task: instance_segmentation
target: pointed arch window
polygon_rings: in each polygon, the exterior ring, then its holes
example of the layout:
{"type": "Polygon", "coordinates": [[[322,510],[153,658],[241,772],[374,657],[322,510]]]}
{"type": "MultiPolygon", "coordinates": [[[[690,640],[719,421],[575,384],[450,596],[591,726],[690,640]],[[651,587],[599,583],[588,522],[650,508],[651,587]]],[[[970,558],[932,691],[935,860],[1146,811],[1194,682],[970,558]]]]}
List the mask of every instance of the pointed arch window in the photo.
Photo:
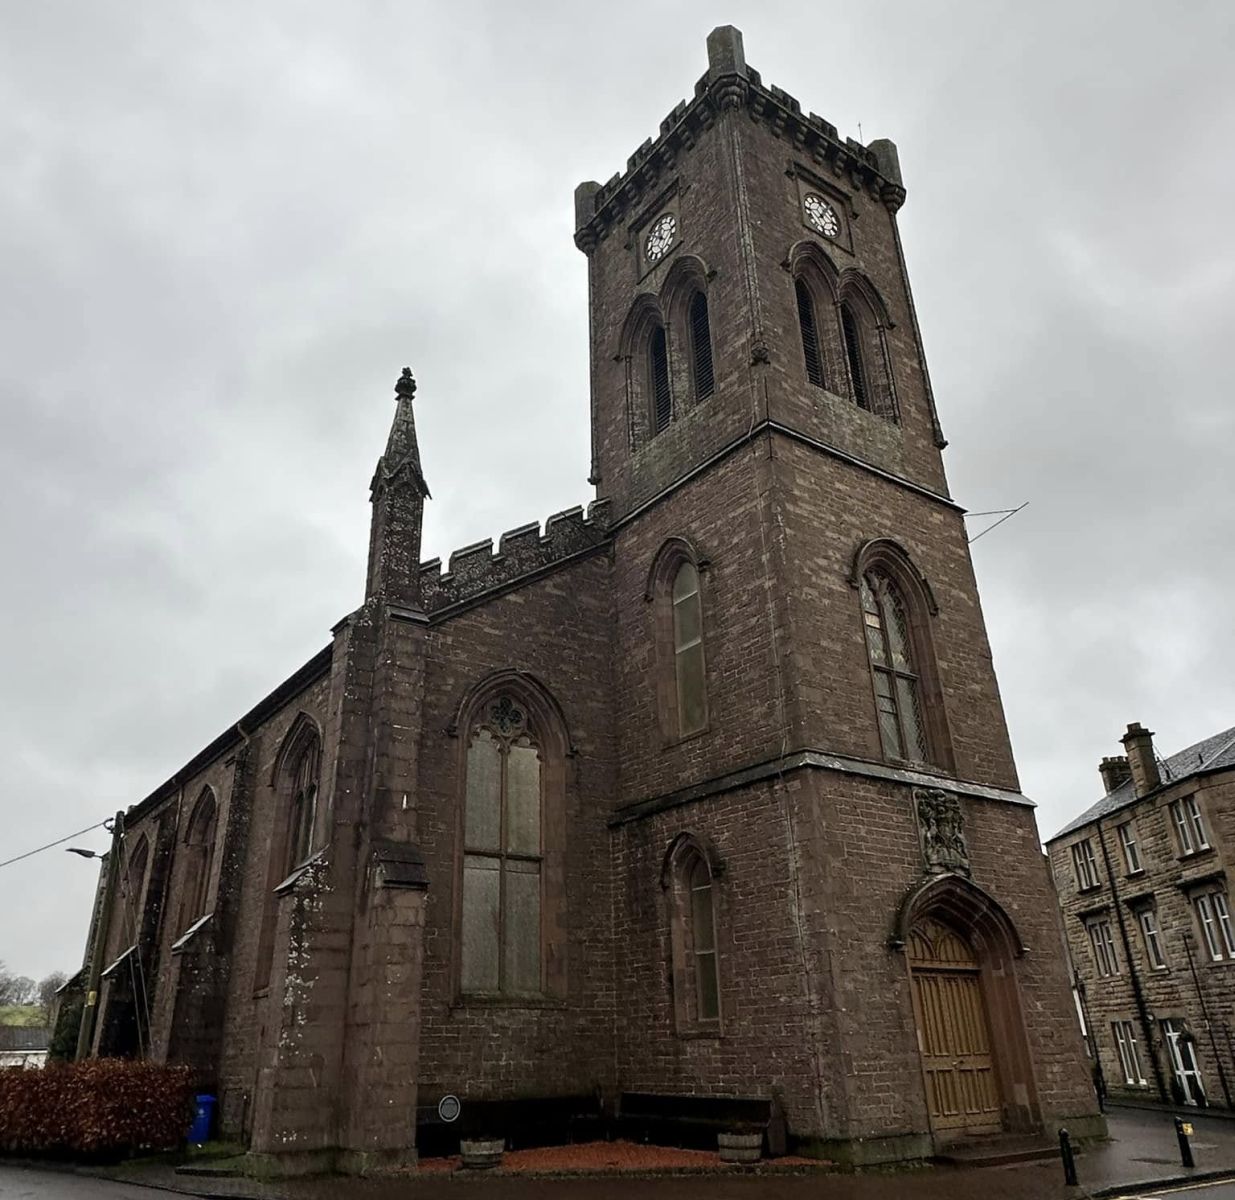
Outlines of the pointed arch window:
{"type": "Polygon", "coordinates": [[[206,914],[217,830],[217,806],[213,792],[208,786],[201,793],[192,812],[185,836],[185,863],[183,879],[180,924],[182,931],[206,914]]]}
{"type": "Polygon", "coordinates": [[[671,594],[677,725],[678,736],[686,736],[700,731],[707,726],[707,710],[701,600],[698,569],[692,561],[682,561],[674,574],[671,594]]]}
{"type": "Polygon", "coordinates": [[[653,433],[659,433],[668,426],[672,416],[672,406],[667,339],[664,325],[657,325],[652,332],[649,342],[649,390],[651,402],[651,420],[653,433]]]}
{"type": "Polygon", "coordinates": [[[291,767],[292,790],[288,818],[285,869],[289,873],[308,859],[313,851],[318,799],[320,766],[320,741],[312,736],[300,749],[291,767]]]}
{"type": "Polygon", "coordinates": [[[690,922],[689,937],[695,977],[695,1001],[697,1016],[700,1021],[715,1021],[719,1019],[719,987],[712,875],[706,861],[702,856],[695,855],[687,880],[690,897],[690,922]]]}
{"type": "Polygon", "coordinates": [[[800,278],[795,281],[797,309],[806,372],[809,383],[820,388],[826,387],[822,363],[822,356],[815,314],[813,298],[806,283],[800,278]]]}
{"type": "Polygon", "coordinates": [[[510,695],[502,694],[485,706],[472,731],[467,750],[463,856],[460,984],[462,992],[519,996],[539,994],[543,989],[542,898],[544,850],[544,777],[541,746],[530,725],[526,708],[510,695]]]}
{"type": "Polygon", "coordinates": [[[909,613],[902,595],[890,577],[881,571],[873,570],[861,575],[860,592],[867,648],[873,679],[881,742],[885,756],[892,759],[920,762],[928,761],[927,742],[921,705],[919,674],[914,659],[909,613]]]}
{"type": "Polygon", "coordinates": [[[714,393],[715,384],[707,297],[702,291],[695,291],[689,306],[689,317],[694,389],[696,401],[710,397],[714,393]]]}
{"type": "Polygon", "coordinates": [[[668,892],[669,906],[673,998],[677,1028],[680,1033],[719,1032],[721,1019],[721,995],[718,928],[719,901],[716,871],[697,839],[692,834],[680,834],[668,852],[662,883],[668,892]]]}
{"type": "Polygon", "coordinates": [[[863,357],[862,346],[861,325],[858,317],[849,302],[841,304],[840,313],[844,346],[849,369],[853,399],[861,407],[869,411],[871,407],[870,391],[863,357]]]}

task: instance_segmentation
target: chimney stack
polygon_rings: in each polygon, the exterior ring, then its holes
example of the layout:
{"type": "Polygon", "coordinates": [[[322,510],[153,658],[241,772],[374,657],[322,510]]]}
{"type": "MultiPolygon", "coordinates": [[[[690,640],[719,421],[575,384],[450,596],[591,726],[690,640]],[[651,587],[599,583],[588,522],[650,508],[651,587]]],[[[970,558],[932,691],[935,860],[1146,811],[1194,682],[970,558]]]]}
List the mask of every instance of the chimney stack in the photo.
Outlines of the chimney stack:
{"type": "Polygon", "coordinates": [[[1161,780],[1153,746],[1153,732],[1144,728],[1138,721],[1128,725],[1126,734],[1121,740],[1125,748],[1137,798],[1145,796],[1160,786],[1161,780]]]}
{"type": "Polygon", "coordinates": [[[1128,756],[1124,755],[1103,757],[1099,765],[1099,771],[1105,791],[1108,795],[1132,777],[1128,756]]]}

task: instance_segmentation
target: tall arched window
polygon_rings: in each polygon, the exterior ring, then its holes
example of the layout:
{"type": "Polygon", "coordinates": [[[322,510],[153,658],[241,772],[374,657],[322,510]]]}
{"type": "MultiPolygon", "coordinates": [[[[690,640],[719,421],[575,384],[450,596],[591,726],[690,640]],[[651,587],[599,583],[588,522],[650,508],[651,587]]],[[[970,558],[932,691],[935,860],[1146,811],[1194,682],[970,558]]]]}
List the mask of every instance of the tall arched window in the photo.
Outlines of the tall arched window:
{"type": "Polygon", "coordinates": [[[141,906],[149,859],[149,842],[144,834],[139,836],[125,862],[122,890],[122,927],[127,945],[137,941],[141,920],[141,906]]]}
{"type": "Polygon", "coordinates": [[[913,658],[912,635],[907,607],[900,592],[890,577],[881,571],[872,570],[861,575],[860,592],[868,653],[873,678],[881,741],[885,757],[922,763],[929,758],[920,699],[919,674],[913,658]]]}
{"type": "Polygon", "coordinates": [[[721,1016],[718,932],[718,895],[716,871],[702,844],[693,834],[679,834],[670,847],[662,874],[662,886],[668,891],[673,999],[677,1029],[681,1033],[719,1032],[721,1016]]]}
{"type": "Polygon", "coordinates": [[[313,851],[316,820],[320,765],[320,743],[316,737],[305,740],[291,767],[292,784],[291,801],[288,814],[287,847],[284,865],[288,873],[305,861],[313,851]]]}
{"type": "Polygon", "coordinates": [[[672,418],[672,406],[667,341],[664,325],[657,325],[652,331],[649,341],[649,393],[651,404],[651,427],[654,434],[666,428],[672,418]]]}
{"type": "Polygon", "coordinates": [[[809,382],[816,387],[825,388],[825,380],[822,363],[822,357],[815,315],[813,298],[806,283],[800,278],[795,281],[795,291],[806,373],[809,382]]]}
{"type": "Polygon", "coordinates": [[[851,305],[846,302],[841,304],[840,313],[845,351],[849,369],[853,398],[858,405],[867,410],[871,410],[871,400],[863,354],[860,322],[851,305]]]}
{"type": "Polygon", "coordinates": [[[271,778],[272,793],[265,901],[262,913],[254,975],[254,989],[260,990],[269,984],[273,964],[280,888],[314,851],[321,768],[321,740],[319,728],[312,718],[302,712],[295,719],[280,748],[271,778]]]}
{"type": "Polygon", "coordinates": [[[542,900],[544,845],[544,786],[541,749],[525,705],[504,692],[483,706],[471,730],[467,752],[464,812],[460,986],[464,993],[528,995],[543,991],[542,900]]]}
{"type": "Polygon", "coordinates": [[[699,1021],[713,1021],[719,1019],[719,987],[712,875],[706,861],[701,855],[696,855],[686,881],[690,895],[690,917],[689,940],[694,969],[696,1011],[699,1021]]]}
{"type": "Polygon", "coordinates": [[[192,812],[185,835],[185,861],[183,873],[180,925],[182,931],[207,913],[208,898],[217,828],[217,807],[212,789],[206,787],[201,793],[192,812]]]}
{"type": "Polygon", "coordinates": [[[702,617],[698,570],[692,561],[682,561],[674,576],[671,597],[672,603],[674,666],[677,707],[677,732],[681,737],[703,730],[707,723],[707,712],[702,617]]]}
{"type": "Polygon", "coordinates": [[[702,291],[696,291],[692,297],[689,308],[690,335],[695,399],[702,400],[713,395],[715,385],[707,298],[702,291]]]}

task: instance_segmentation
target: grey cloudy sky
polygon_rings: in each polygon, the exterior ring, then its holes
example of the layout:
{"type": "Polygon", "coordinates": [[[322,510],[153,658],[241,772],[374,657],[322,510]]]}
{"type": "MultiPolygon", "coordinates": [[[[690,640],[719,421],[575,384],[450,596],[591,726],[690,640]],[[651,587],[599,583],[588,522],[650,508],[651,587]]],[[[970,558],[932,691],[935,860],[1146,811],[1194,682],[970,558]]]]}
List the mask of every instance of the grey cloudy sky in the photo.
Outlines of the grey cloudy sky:
{"type": "MultiPolygon", "coordinates": [[[[609,178],[705,70],[704,36],[720,22],[740,25],[753,66],[851,136],[897,140],[910,196],[900,218],[959,501],[974,510],[1031,504],[974,551],[1021,778],[1047,836],[1097,795],[1096,763],[1131,719],[1145,720],[1168,752],[1235,722],[1235,648],[1230,637],[1232,372],[1235,4],[1120,0],[821,3],[444,4],[131,0],[123,5],[10,0],[0,6],[0,531],[6,641],[0,685],[0,860],[60,836],[139,799],[325,643],[330,625],[361,600],[371,471],[393,411],[392,382],[406,362],[418,376],[417,418],[432,500],[426,518],[426,557],[588,500],[586,261],[572,246],[572,190],[580,180],[609,178]]],[[[94,866],[55,849],[0,871],[0,960],[33,977],[80,962],[94,866]]]]}

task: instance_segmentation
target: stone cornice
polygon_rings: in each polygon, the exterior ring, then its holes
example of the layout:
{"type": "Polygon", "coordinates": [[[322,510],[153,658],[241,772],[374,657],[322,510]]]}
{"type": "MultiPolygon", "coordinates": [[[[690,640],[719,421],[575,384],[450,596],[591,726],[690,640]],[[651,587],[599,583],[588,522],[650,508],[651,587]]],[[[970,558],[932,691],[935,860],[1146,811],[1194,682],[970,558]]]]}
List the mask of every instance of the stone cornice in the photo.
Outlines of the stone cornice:
{"type": "Polygon", "coordinates": [[[661,123],[657,138],[648,138],[628,160],[625,172],[619,172],[603,185],[583,184],[576,194],[576,245],[588,254],[665,182],[681,154],[690,150],[701,135],[728,110],[744,109],[751,120],[765,125],[798,154],[828,169],[858,191],[865,190],[895,211],[905,198],[893,149],[890,155],[878,148],[891,143],[872,143],[872,149],[851,138],[842,139],[835,126],[813,113],[803,114],[798,100],[774,85],[764,86],[756,69],[745,67],[744,72],[702,77],[691,101],[682,100],[661,123]]]}
{"type": "Polygon", "coordinates": [[[939,774],[810,749],[801,749],[670,792],[646,798],[620,807],[609,819],[608,826],[614,828],[724,792],[774,779],[802,770],[822,770],[834,773],[861,777],[899,785],[937,788],[959,796],[1034,808],[1034,802],[1018,792],[939,774]]]}

